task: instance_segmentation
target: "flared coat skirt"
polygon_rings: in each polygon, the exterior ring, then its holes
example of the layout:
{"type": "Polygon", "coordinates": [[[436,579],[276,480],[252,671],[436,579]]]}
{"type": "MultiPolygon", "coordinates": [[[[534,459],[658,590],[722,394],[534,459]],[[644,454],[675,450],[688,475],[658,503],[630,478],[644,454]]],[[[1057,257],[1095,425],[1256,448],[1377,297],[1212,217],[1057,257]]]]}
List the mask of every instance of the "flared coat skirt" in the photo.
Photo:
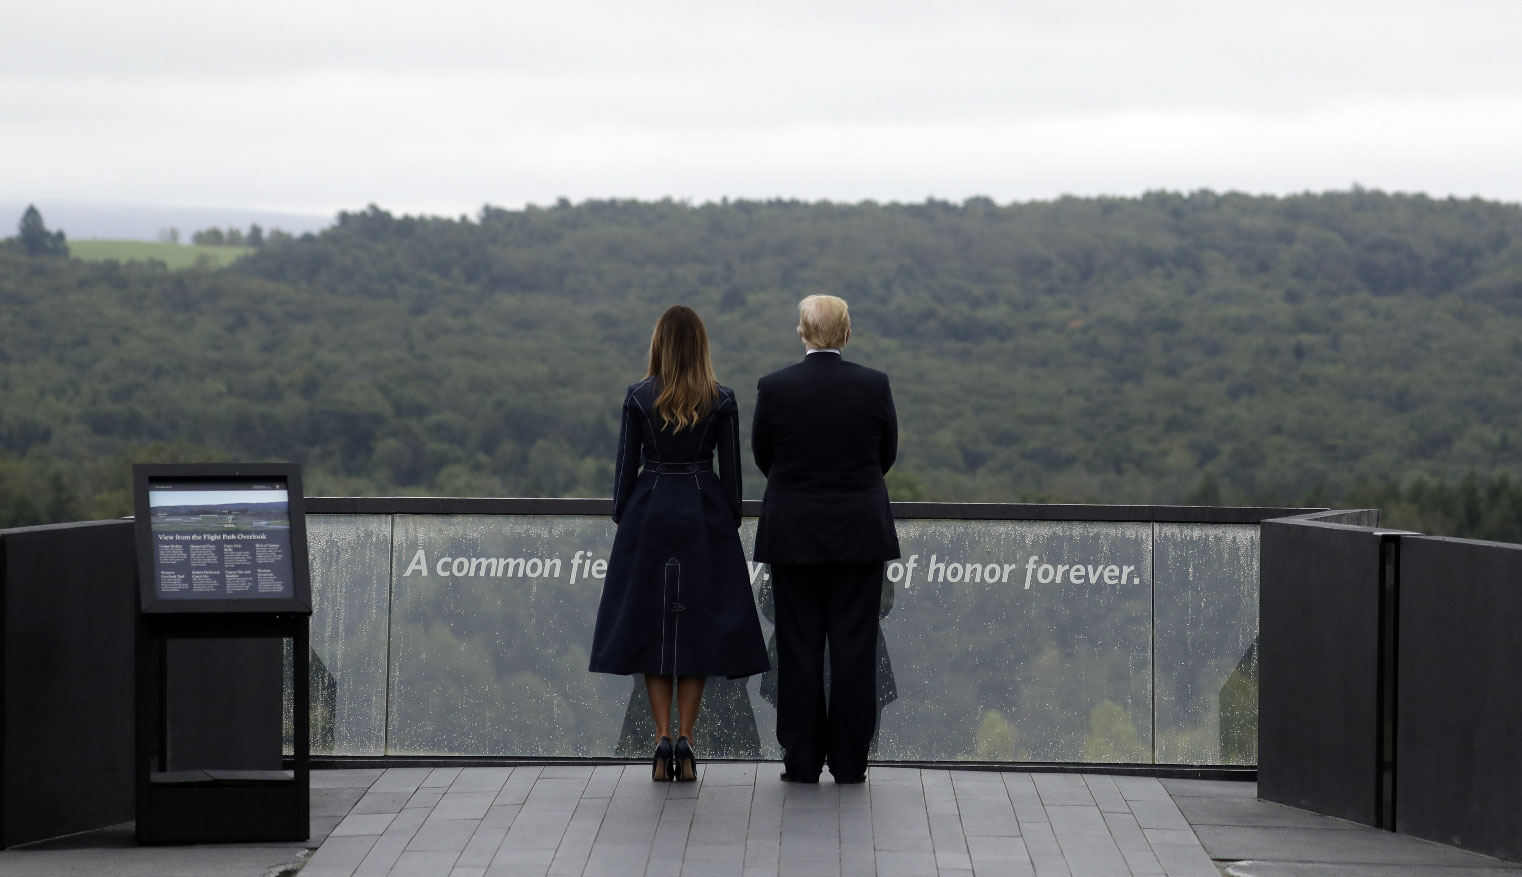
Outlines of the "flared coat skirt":
{"type": "Polygon", "coordinates": [[[594,673],[742,677],[767,671],[769,666],[745,558],[732,508],[713,472],[677,475],[642,473],[621,518],[610,555],[595,626],[589,669],[594,673]]]}

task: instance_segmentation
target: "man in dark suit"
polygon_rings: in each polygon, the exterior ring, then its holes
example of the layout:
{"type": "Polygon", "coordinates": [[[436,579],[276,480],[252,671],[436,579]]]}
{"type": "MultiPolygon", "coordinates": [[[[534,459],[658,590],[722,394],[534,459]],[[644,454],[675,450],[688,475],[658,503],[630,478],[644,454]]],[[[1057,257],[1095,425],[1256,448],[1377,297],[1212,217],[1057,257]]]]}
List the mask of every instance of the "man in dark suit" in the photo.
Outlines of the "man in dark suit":
{"type": "Polygon", "coordinates": [[[841,350],[851,335],[847,302],[832,296],[812,295],[801,301],[798,334],[806,349],[804,361],[760,378],[752,434],[753,459],[768,478],[756,538],[755,561],[770,563],[775,603],[777,658],[777,737],[784,751],[784,780],[816,783],[826,760],[837,784],[863,781],[875,722],[875,663],[883,564],[900,553],[883,476],[895,461],[898,427],[888,377],[881,372],[842,360],[841,350]],[[824,698],[823,659],[828,647],[831,682],[827,706],[824,698]]]}

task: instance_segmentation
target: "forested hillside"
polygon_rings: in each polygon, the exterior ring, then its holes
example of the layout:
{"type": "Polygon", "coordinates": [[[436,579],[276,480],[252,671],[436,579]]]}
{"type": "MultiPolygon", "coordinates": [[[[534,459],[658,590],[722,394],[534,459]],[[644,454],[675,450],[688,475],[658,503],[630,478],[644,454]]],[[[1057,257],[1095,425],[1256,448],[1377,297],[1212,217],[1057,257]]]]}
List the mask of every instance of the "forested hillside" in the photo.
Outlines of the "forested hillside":
{"type": "MultiPolygon", "coordinates": [[[[342,215],[331,230],[268,246],[219,271],[80,261],[0,249],[0,525],[128,512],[127,462],[145,459],[296,459],[307,466],[310,494],[608,495],[621,391],[641,374],[651,325],[669,303],[691,304],[708,320],[719,378],[736,389],[746,418],[758,375],[797,359],[795,301],[818,290],[850,300],[855,331],[846,356],[891,373],[902,426],[901,462],[889,483],[898,499],[1385,504],[1408,526],[1496,538],[1522,538],[1522,210],[1516,205],[1359,191],[1281,198],[1199,193],[999,205],[985,199],[907,204],[592,202],[513,211],[488,207],[472,219],[394,217],[376,208],[342,215]]],[[[748,470],[748,495],[759,495],[760,473],[748,470]]]]}

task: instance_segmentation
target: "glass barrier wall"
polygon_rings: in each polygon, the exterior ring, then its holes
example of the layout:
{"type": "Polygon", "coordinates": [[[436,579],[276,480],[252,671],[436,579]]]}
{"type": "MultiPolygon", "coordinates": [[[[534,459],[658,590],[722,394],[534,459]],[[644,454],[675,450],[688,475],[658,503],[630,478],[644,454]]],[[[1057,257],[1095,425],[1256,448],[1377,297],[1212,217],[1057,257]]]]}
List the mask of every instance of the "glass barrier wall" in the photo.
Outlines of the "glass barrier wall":
{"type": "MultiPolygon", "coordinates": [[[[900,520],[901,559],[886,565],[880,612],[876,760],[1251,764],[1255,761],[1258,525],[966,520],[900,520]]],[[[651,730],[642,679],[588,674],[588,648],[614,525],[606,517],[571,515],[308,515],[313,597],[313,754],[597,757],[645,755],[651,730]]],[[[739,681],[709,680],[696,745],[709,757],[775,759],[775,675],[770,673],[739,681]]],[[[764,633],[773,652],[770,577],[765,565],[750,569],[764,633]]],[[[756,520],[746,518],[741,541],[753,543],[756,520]]]]}
{"type": "Polygon", "coordinates": [[[1156,762],[1161,763],[1230,765],[1254,765],[1257,761],[1257,651],[1259,591],[1259,526],[1238,524],[1155,524],[1154,548],[1156,585],[1154,611],[1156,762]]]}

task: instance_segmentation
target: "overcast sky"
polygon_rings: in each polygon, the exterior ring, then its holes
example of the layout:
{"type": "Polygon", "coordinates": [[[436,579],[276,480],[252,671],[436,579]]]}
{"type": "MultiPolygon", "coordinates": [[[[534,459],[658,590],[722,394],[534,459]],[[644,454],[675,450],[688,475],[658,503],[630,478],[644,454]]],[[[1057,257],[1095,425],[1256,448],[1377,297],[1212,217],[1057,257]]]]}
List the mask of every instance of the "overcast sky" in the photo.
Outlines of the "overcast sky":
{"type": "Polygon", "coordinates": [[[396,211],[475,215],[480,206],[623,197],[923,200],[988,195],[999,201],[1196,188],[1276,193],[1365,187],[1522,201],[1522,2],[1514,0],[1200,2],[1097,0],[725,3],[274,0],[233,4],[183,0],[52,0],[8,4],[0,34],[0,199],[252,208],[325,214],[375,203],[396,211]]]}

